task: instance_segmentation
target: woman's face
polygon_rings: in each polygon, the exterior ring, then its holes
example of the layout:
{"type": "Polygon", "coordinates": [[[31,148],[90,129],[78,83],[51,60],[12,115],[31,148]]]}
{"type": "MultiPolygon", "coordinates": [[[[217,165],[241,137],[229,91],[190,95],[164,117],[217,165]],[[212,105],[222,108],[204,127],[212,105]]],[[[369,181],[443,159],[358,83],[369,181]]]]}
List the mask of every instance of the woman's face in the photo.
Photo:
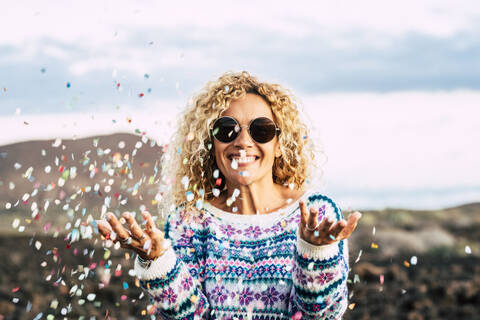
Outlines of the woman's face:
{"type": "Polygon", "coordinates": [[[270,141],[266,143],[259,143],[252,139],[248,130],[248,126],[252,120],[261,117],[265,117],[274,120],[271,108],[261,96],[254,94],[247,94],[242,98],[238,99],[231,102],[229,108],[220,116],[228,116],[234,118],[242,128],[235,140],[229,143],[223,143],[214,138],[215,159],[219,169],[225,177],[227,185],[233,186],[244,185],[248,185],[254,182],[267,182],[272,179],[272,169],[275,157],[281,155],[278,139],[276,136],[270,141]],[[237,162],[232,166],[232,162],[237,162]]]}

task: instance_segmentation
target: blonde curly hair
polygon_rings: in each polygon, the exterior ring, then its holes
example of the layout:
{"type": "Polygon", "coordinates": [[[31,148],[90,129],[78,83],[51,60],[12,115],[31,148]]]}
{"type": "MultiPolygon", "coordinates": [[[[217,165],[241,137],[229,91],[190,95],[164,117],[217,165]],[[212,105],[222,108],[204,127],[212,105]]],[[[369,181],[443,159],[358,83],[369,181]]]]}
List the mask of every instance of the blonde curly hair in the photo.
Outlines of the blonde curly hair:
{"type": "Polygon", "coordinates": [[[302,189],[309,175],[314,164],[314,146],[309,136],[309,131],[304,122],[300,119],[299,108],[291,93],[279,85],[261,82],[245,71],[237,73],[229,72],[222,75],[215,81],[208,82],[204,89],[195,97],[191,99],[184,112],[180,115],[177,132],[173,136],[172,143],[168,148],[163,161],[162,169],[163,175],[161,191],[164,195],[161,203],[170,210],[183,204],[187,209],[196,207],[201,209],[204,200],[209,200],[213,198],[212,188],[218,188],[213,173],[217,167],[214,154],[211,128],[214,122],[229,106],[232,100],[238,99],[249,93],[254,93],[264,98],[271,107],[275,123],[281,130],[279,141],[282,155],[274,160],[273,170],[273,177],[274,183],[285,185],[297,189],[302,189]]]}

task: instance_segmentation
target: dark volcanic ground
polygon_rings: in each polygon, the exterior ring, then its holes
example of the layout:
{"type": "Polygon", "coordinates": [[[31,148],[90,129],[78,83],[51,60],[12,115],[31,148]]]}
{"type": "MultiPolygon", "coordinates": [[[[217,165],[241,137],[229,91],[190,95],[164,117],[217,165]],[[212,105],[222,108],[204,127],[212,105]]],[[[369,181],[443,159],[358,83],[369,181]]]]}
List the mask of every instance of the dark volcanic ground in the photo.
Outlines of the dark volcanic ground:
{"type": "MultiPolygon", "coordinates": [[[[15,236],[13,237],[0,237],[0,253],[2,257],[0,288],[0,314],[6,319],[33,319],[41,313],[44,320],[48,314],[54,315],[56,320],[63,318],[61,309],[69,319],[77,319],[83,316],[86,320],[95,315],[96,319],[147,319],[146,308],[148,299],[136,285],[134,278],[128,275],[128,270],[134,267],[132,257],[125,257],[125,251],[112,250],[110,255],[112,276],[108,284],[101,288],[103,269],[98,263],[104,260],[105,250],[98,245],[92,256],[93,242],[80,241],[69,247],[63,239],[49,237],[15,236]],[[76,283],[82,291],[69,294],[69,290],[76,283]],[[79,271],[79,265],[92,266],[92,271],[79,271]],[[38,251],[35,246],[35,241],[40,241],[43,245],[38,251]],[[93,293],[95,297],[90,302],[86,296],[93,293]],[[80,280],[81,274],[88,276],[85,280],[80,280]],[[85,300],[85,304],[80,304],[81,299],[85,300]]],[[[350,275],[350,306],[343,319],[480,319],[480,258],[473,256],[454,257],[449,254],[417,255],[418,261],[417,265],[404,266],[404,260],[409,261],[411,255],[400,255],[394,258],[383,257],[369,247],[361,257],[358,263],[354,263],[358,254],[351,252],[350,262],[352,269],[350,275]],[[355,273],[360,280],[353,283],[355,273]],[[379,281],[382,274],[384,278],[383,286],[379,281]]]]}

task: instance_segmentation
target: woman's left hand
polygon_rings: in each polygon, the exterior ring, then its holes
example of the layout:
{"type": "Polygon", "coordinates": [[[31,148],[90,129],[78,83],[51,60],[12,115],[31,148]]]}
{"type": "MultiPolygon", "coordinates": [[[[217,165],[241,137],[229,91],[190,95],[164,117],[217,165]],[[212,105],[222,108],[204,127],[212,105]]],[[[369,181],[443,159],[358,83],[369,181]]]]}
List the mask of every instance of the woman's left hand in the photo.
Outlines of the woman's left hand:
{"type": "Polygon", "coordinates": [[[307,207],[304,201],[300,201],[301,219],[299,233],[302,239],[314,245],[326,245],[340,240],[349,238],[352,233],[355,229],[358,221],[362,215],[360,212],[356,211],[349,215],[347,222],[343,219],[335,223],[324,217],[321,222],[317,222],[319,211],[314,208],[307,209],[307,207]]]}

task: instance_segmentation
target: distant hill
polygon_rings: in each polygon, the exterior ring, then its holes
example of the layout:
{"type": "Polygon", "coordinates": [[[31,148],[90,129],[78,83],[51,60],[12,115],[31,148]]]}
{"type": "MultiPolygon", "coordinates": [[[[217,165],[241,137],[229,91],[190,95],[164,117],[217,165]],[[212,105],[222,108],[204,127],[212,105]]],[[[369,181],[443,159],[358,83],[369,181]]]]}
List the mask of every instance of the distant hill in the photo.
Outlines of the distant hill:
{"type": "Polygon", "coordinates": [[[43,215],[65,213],[72,222],[74,217],[81,217],[84,221],[89,214],[98,217],[103,205],[107,205],[110,211],[138,210],[142,204],[148,210],[155,210],[156,206],[154,200],[157,193],[160,176],[160,169],[159,161],[162,155],[162,149],[155,141],[143,136],[122,133],[104,136],[99,136],[73,140],[64,140],[32,141],[12,144],[0,147],[0,215],[13,214],[18,217],[40,219],[43,215]],[[48,202],[48,209],[44,209],[48,202]]]}

